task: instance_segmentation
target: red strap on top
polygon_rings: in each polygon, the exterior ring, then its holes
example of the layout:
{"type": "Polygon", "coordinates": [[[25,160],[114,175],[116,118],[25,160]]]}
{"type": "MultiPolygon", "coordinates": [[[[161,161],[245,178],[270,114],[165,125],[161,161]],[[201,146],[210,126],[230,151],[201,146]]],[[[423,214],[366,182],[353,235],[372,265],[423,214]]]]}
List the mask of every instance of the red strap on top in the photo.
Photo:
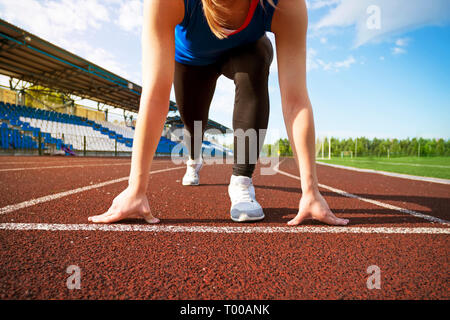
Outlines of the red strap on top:
{"type": "Polygon", "coordinates": [[[259,0],[252,0],[248,14],[245,20],[243,25],[237,30],[227,36],[231,36],[235,34],[236,34],[246,28],[250,23],[252,19],[256,8],[259,2],[259,0]]]}

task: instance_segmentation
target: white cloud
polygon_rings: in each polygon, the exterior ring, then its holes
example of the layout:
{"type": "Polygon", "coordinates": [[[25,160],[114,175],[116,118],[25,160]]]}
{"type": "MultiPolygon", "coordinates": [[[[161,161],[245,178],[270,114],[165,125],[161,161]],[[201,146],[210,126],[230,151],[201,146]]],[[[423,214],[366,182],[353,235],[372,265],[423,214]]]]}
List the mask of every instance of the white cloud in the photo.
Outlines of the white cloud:
{"type": "Polygon", "coordinates": [[[408,38],[400,38],[395,41],[396,46],[403,47],[408,45],[410,41],[410,39],[408,38]]]}
{"type": "Polygon", "coordinates": [[[327,71],[331,70],[333,65],[333,63],[331,62],[326,62],[321,59],[316,59],[318,65],[322,67],[322,70],[327,71]]]}
{"type": "Polygon", "coordinates": [[[308,72],[315,69],[320,69],[324,71],[333,71],[337,72],[342,69],[347,69],[351,67],[351,65],[355,64],[356,60],[353,56],[349,56],[347,59],[339,61],[334,61],[327,62],[322,59],[318,57],[317,51],[311,48],[307,51],[307,70],[308,72]]]}
{"type": "Polygon", "coordinates": [[[394,55],[398,55],[407,53],[406,46],[409,44],[410,40],[409,38],[400,38],[396,40],[395,43],[396,46],[391,49],[392,54],[394,55]]]}
{"type": "Polygon", "coordinates": [[[313,27],[316,31],[320,29],[328,29],[338,27],[347,27],[354,26],[356,29],[355,48],[369,42],[385,40],[391,36],[397,34],[427,25],[442,25],[450,23],[450,1],[444,0],[415,1],[405,0],[379,0],[375,2],[372,0],[341,0],[337,6],[332,9],[313,27]],[[379,8],[380,18],[380,23],[379,28],[372,28],[368,27],[368,21],[373,15],[373,11],[368,11],[368,7],[375,5],[379,8]]]}
{"type": "Polygon", "coordinates": [[[337,70],[344,68],[348,69],[350,66],[356,62],[355,58],[353,56],[349,56],[346,60],[335,62],[333,63],[333,67],[337,70]]]}
{"type": "Polygon", "coordinates": [[[394,47],[393,49],[392,47],[392,54],[396,55],[405,54],[406,52],[406,50],[402,48],[398,47],[394,47]]]}
{"type": "Polygon", "coordinates": [[[126,70],[126,66],[121,62],[109,51],[91,44],[86,41],[88,34],[103,27],[102,25],[111,21],[111,10],[113,6],[121,3],[121,0],[53,0],[49,1],[27,0],[14,1],[8,0],[0,0],[0,14],[2,18],[42,38],[59,46],[125,78],[129,78],[129,74],[126,70]]]}
{"type": "Polygon", "coordinates": [[[28,31],[53,42],[59,41],[65,36],[70,33],[85,32],[91,29],[99,29],[102,23],[109,21],[109,9],[97,0],[75,0],[47,1],[43,2],[35,0],[24,0],[18,1],[4,0],[0,0],[1,15],[3,19],[17,24],[28,31]]]}
{"type": "Polygon", "coordinates": [[[130,75],[125,68],[126,67],[123,63],[118,61],[114,55],[109,51],[102,48],[91,48],[86,54],[86,59],[106,69],[127,79],[132,80],[130,75]]]}
{"type": "MultiPolygon", "coordinates": [[[[306,68],[307,72],[316,69],[318,69],[321,65],[323,70],[329,70],[333,68],[334,64],[332,62],[329,66],[321,60],[317,58],[317,51],[313,48],[307,48],[306,68]]],[[[276,51],[275,39],[273,34],[267,34],[273,45],[274,51],[274,56],[273,61],[270,68],[270,74],[275,76],[278,72],[277,60],[276,51]]],[[[270,86],[269,88],[270,92],[276,92],[279,88],[275,86],[270,86]]],[[[340,68],[339,66],[334,68],[340,68]]]]}
{"type": "Polygon", "coordinates": [[[306,67],[307,71],[308,72],[312,70],[317,69],[319,66],[318,62],[316,60],[317,52],[315,49],[311,48],[310,47],[307,51],[306,67]]]}
{"type": "Polygon", "coordinates": [[[117,23],[120,27],[126,31],[133,32],[138,32],[141,30],[143,21],[143,4],[141,0],[132,0],[128,1],[122,2],[119,10],[119,15],[117,23]]]}
{"type": "Polygon", "coordinates": [[[308,9],[313,10],[321,9],[322,8],[332,6],[337,4],[341,1],[339,0],[308,0],[306,2],[308,9]]]}

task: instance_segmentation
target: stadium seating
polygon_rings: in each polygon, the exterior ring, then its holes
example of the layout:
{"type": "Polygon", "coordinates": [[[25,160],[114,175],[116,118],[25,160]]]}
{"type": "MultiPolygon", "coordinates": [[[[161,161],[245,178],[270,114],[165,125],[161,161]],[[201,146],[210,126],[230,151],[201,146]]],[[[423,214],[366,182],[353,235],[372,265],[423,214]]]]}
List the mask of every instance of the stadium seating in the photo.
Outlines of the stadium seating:
{"type": "Polygon", "coordinates": [[[0,127],[0,147],[3,149],[10,149],[8,148],[17,149],[31,149],[38,150],[38,143],[30,136],[25,134],[14,128],[10,128],[7,124],[3,122],[0,127]]]}
{"type": "Polygon", "coordinates": [[[54,145],[58,151],[64,146],[68,146],[72,150],[103,151],[115,151],[117,146],[117,151],[131,151],[132,143],[132,138],[126,137],[95,122],[81,117],[40,109],[0,102],[0,118],[3,123],[9,122],[10,126],[14,127],[14,130],[30,131],[36,140],[40,132],[44,145],[54,145]]]}
{"type": "Polygon", "coordinates": [[[232,150],[229,149],[209,141],[203,141],[203,145],[204,147],[210,149],[207,151],[212,153],[210,154],[213,156],[223,155],[227,155],[231,156],[233,154],[232,150]]]}
{"type": "Polygon", "coordinates": [[[178,144],[164,137],[161,137],[158,145],[156,153],[163,154],[168,154],[172,153],[173,148],[178,144]]]}
{"type": "MultiPolygon", "coordinates": [[[[41,149],[45,150],[51,148],[64,151],[68,154],[73,154],[73,151],[106,151],[131,152],[134,134],[134,128],[121,126],[105,121],[94,121],[78,116],[24,106],[0,102],[1,140],[0,148],[5,149],[38,149],[39,135],[42,143],[41,149]]],[[[161,137],[155,153],[160,154],[170,154],[177,143],[165,137],[161,137]]],[[[208,141],[204,141],[202,148],[207,154],[215,155],[229,153],[224,148],[208,141]]]]}
{"type": "Polygon", "coordinates": [[[106,121],[98,121],[98,123],[104,127],[109,129],[121,135],[126,138],[133,139],[134,135],[134,131],[132,128],[123,126],[116,125],[110,122],[106,121]]]}

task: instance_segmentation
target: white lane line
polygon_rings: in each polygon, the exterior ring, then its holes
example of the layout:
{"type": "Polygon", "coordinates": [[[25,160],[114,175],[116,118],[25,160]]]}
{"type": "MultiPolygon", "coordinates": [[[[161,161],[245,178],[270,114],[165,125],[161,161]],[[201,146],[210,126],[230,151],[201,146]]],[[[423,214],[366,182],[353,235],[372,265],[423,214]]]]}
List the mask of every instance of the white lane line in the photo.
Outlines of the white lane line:
{"type": "Polygon", "coordinates": [[[357,163],[362,162],[369,163],[373,163],[389,165],[400,165],[407,166],[424,167],[443,168],[450,168],[450,166],[444,165],[423,164],[409,163],[404,163],[390,162],[384,161],[386,162],[381,161],[377,161],[361,160],[350,160],[350,162],[357,163]]]}
{"type": "MultiPolygon", "coordinates": [[[[0,209],[0,215],[9,213],[25,208],[36,205],[42,203],[50,201],[82,192],[103,187],[109,185],[121,182],[128,180],[129,176],[124,177],[107,181],[96,184],[78,188],[71,190],[50,195],[45,196],[27,201],[11,205],[6,206],[0,209]]],[[[151,171],[150,174],[154,174],[164,172],[185,168],[185,166],[177,167],[151,171]]]]}
{"type": "MultiPolygon", "coordinates": [[[[424,219],[433,222],[448,225],[450,225],[450,221],[449,221],[432,216],[424,214],[411,210],[374,200],[358,196],[339,189],[335,188],[319,183],[319,187],[323,188],[346,197],[352,198],[369,203],[373,204],[377,206],[397,211],[411,215],[415,217],[424,219]]],[[[274,170],[279,173],[297,180],[301,179],[297,176],[290,174],[279,169],[280,164],[285,160],[278,163],[274,166],[274,170]]]]}
{"type": "Polygon", "coordinates": [[[131,163],[132,162],[127,162],[125,163],[112,163],[87,164],[66,165],[55,166],[51,166],[43,167],[44,166],[38,167],[30,167],[16,168],[0,169],[0,172],[21,171],[33,170],[48,169],[72,168],[96,167],[109,166],[117,166],[130,165],[131,163]]]}
{"type": "MultiPolygon", "coordinates": [[[[0,166],[5,165],[34,164],[41,164],[45,163],[50,164],[69,164],[73,161],[73,164],[92,163],[101,163],[105,160],[67,160],[69,161],[58,160],[54,160],[44,159],[41,161],[32,161],[12,162],[0,162],[0,166]]],[[[116,159],[115,162],[130,162],[130,160],[128,159],[116,159]]],[[[108,159],[111,160],[113,159],[108,159]]]]}
{"type": "Polygon", "coordinates": [[[334,164],[317,161],[318,164],[348,170],[369,173],[373,173],[383,175],[412,180],[429,182],[443,184],[450,185],[450,180],[448,179],[437,178],[417,176],[397,173],[376,170],[370,169],[357,168],[353,167],[334,164]]]}
{"type": "MultiPolygon", "coordinates": [[[[439,165],[423,164],[405,163],[393,163],[379,162],[375,162],[379,164],[396,165],[402,165],[420,167],[424,167],[441,168],[450,168],[450,166],[444,165],[439,165]]],[[[371,161],[366,161],[369,162],[371,161]]]]}
{"type": "Polygon", "coordinates": [[[419,227],[415,228],[397,227],[337,227],[333,226],[273,227],[268,226],[264,227],[244,227],[222,226],[181,226],[138,224],[58,224],[36,223],[0,223],[0,230],[5,230],[28,231],[32,230],[43,231],[96,231],[119,232],[142,232],[165,233],[238,233],[242,234],[255,233],[292,233],[296,234],[303,233],[312,233],[337,234],[341,233],[354,234],[446,234],[450,234],[450,228],[429,228],[419,227]]]}

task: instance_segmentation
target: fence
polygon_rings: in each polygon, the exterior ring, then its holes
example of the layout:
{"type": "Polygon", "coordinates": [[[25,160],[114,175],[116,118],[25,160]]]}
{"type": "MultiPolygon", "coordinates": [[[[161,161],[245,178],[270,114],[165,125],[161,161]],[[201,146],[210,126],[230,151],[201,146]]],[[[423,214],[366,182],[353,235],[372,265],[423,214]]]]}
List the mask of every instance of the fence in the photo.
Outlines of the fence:
{"type": "Polygon", "coordinates": [[[439,156],[443,157],[450,156],[450,140],[438,139],[426,139],[422,138],[404,139],[380,139],[374,138],[370,140],[363,137],[343,139],[321,137],[316,140],[316,157],[320,158],[339,157],[345,156],[356,157],[379,157],[390,158],[410,156],[423,157],[432,157],[439,156]]]}
{"type": "Polygon", "coordinates": [[[61,154],[86,155],[95,153],[99,154],[104,153],[111,155],[127,154],[131,153],[132,148],[107,137],[89,136],[84,136],[56,133],[58,134],[52,134],[33,131],[28,131],[11,126],[2,123],[0,130],[0,149],[5,152],[27,152],[40,155],[47,154],[61,154]]]}

